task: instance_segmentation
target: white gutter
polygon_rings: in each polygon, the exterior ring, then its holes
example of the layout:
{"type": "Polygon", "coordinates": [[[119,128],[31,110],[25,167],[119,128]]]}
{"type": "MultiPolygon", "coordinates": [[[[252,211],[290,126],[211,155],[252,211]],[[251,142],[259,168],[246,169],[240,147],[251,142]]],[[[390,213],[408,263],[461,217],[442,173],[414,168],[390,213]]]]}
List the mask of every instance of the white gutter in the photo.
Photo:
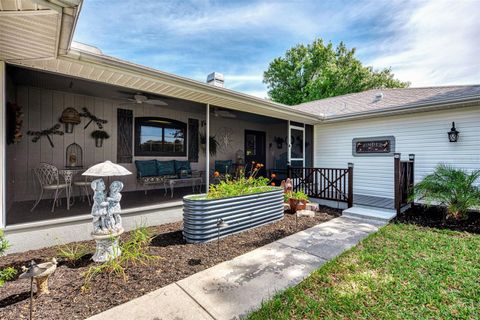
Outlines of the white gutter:
{"type": "Polygon", "coordinates": [[[104,55],[100,55],[80,50],[76,48],[71,48],[67,55],[62,56],[62,59],[78,61],[82,61],[115,69],[120,72],[125,71],[133,72],[145,77],[150,77],[172,83],[175,85],[180,86],[192,91],[209,94],[219,97],[264,108],[271,111],[279,112],[286,116],[294,116],[302,118],[308,123],[314,123],[323,118],[307,112],[295,110],[289,106],[273,102],[228,89],[219,87],[215,87],[202,82],[186,78],[122,60],[112,57],[104,55]]]}
{"type": "Polygon", "coordinates": [[[474,95],[455,99],[444,99],[433,102],[425,103],[416,103],[395,107],[358,112],[340,115],[325,116],[324,120],[322,122],[326,123],[330,122],[354,120],[358,119],[376,117],[393,115],[410,112],[420,112],[432,109],[441,109],[453,107],[463,107],[476,105],[480,105],[480,95],[474,95]]]}

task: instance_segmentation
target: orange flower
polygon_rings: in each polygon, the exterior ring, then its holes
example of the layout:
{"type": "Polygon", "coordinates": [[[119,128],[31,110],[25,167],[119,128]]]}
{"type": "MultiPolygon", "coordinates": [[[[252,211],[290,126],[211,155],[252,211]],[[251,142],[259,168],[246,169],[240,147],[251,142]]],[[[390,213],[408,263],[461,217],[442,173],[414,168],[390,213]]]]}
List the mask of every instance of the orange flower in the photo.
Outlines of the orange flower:
{"type": "Polygon", "coordinates": [[[271,186],[276,186],[276,184],[277,183],[273,182],[272,181],[271,186]]]}
{"type": "Polygon", "coordinates": [[[271,176],[272,179],[275,179],[276,178],[276,174],[274,173],[272,173],[271,176]]]}
{"type": "Polygon", "coordinates": [[[217,171],[215,171],[213,175],[215,176],[213,177],[219,177],[220,175],[221,174],[217,171]]]}

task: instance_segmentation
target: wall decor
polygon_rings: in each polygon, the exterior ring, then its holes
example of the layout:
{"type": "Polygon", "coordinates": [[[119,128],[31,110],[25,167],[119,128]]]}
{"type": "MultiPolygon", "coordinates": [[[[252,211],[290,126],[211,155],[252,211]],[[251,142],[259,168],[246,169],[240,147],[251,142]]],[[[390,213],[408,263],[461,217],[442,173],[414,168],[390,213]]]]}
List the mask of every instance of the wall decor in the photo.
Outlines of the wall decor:
{"type": "Polygon", "coordinates": [[[46,136],[52,148],[54,148],[54,145],[52,140],[50,136],[53,135],[64,135],[64,132],[59,130],[61,126],[59,122],[52,127],[51,128],[40,131],[28,131],[27,134],[33,136],[32,141],[33,142],[35,143],[39,141],[41,137],[46,136]]]}
{"type": "Polygon", "coordinates": [[[79,116],[85,117],[90,119],[90,120],[84,127],[85,130],[93,121],[97,125],[99,129],[103,129],[103,124],[105,124],[109,121],[102,119],[101,119],[90,113],[88,109],[86,107],[82,108],[83,112],[79,114],[81,115],[79,116]]]}
{"type": "Polygon", "coordinates": [[[227,153],[230,149],[234,141],[233,129],[227,127],[223,127],[219,129],[218,130],[215,136],[216,137],[218,137],[219,150],[223,153],[227,153]]]}
{"type": "Polygon", "coordinates": [[[7,118],[6,124],[6,128],[7,144],[15,144],[20,142],[23,136],[22,130],[23,122],[23,118],[24,114],[22,108],[15,103],[7,102],[6,116],[7,118]]]}
{"type": "Polygon", "coordinates": [[[285,139],[280,137],[275,136],[274,139],[273,139],[276,144],[278,149],[282,149],[283,147],[284,142],[285,144],[285,139]]]}
{"type": "Polygon", "coordinates": [[[374,137],[360,138],[356,138],[352,140],[352,152],[354,156],[386,156],[393,155],[395,151],[395,137],[391,136],[385,136],[381,137],[374,137]]]}
{"type": "Polygon", "coordinates": [[[59,121],[64,124],[66,133],[72,133],[73,131],[74,126],[79,124],[81,121],[80,115],[78,111],[75,109],[70,107],[63,110],[61,117],[59,121]]]}
{"type": "Polygon", "coordinates": [[[83,154],[81,146],[74,142],[68,146],[67,145],[66,152],[66,164],[65,166],[69,168],[76,168],[83,167],[83,154]]]}
{"type": "Polygon", "coordinates": [[[95,146],[98,148],[103,146],[103,141],[110,138],[110,136],[106,131],[100,130],[96,130],[92,132],[91,135],[95,140],[95,146]]]}
{"type": "Polygon", "coordinates": [[[188,147],[188,161],[191,162],[198,162],[199,154],[199,120],[197,119],[188,119],[188,142],[189,140],[188,147]]]}
{"type": "Polygon", "coordinates": [[[132,163],[133,157],[133,111],[128,109],[120,109],[120,107],[117,111],[117,163],[132,163]]]}

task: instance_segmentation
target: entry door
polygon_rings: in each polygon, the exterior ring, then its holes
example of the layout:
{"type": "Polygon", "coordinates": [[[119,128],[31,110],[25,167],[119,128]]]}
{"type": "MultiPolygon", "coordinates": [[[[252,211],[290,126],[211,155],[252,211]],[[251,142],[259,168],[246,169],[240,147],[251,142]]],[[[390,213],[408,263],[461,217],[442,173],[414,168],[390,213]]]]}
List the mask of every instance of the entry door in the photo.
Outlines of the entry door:
{"type": "Polygon", "coordinates": [[[293,167],[305,167],[305,128],[297,125],[294,125],[289,122],[288,153],[288,158],[289,164],[293,167]]]}
{"type": "MultiPolygon", "coordinates": [[[[250,165],[253,161],[266,165],[266,136],[265,132],[249,130],[245,130],[245,144],[244,148],[245,152],[245,162],[247,166],[246,170],[250,170],[250,165]]],[[[264,166],[260,171],[259,175],[265,176],[266,171],[264,166]]]]}

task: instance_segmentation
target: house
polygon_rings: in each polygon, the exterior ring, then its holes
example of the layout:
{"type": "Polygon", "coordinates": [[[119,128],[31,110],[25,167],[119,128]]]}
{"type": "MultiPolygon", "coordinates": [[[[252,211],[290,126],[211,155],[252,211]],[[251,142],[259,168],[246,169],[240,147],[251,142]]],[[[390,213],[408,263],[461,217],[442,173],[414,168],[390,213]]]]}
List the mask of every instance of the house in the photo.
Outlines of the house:
{"type": "Polygon", "coordinates": [[[291,107],[223,88],[223,75],[216,73],[209,75],[206,84],[104,55],[100,49],[71,41],[82,4],[81,0],[56,1],[0,0],[0,102],[3,112],[0,122],[0,165],[4,170],[1,176],[0,225],[13,245],[12,252],[91,238],[90,207],[85,196],[88,183],[81,175],[82,170],[107,159],[119,163],[134,174],[117,178],[124,182],[123,214],[126,230],[140,224],[154,225],[178,220],[181,215],[182,195],[207,187],[216,164],[228,162],[235,169],[252,161],[264,163],[269,172],[281,173],[290,162],[290,171],[298,185],[316,196],[318,202],[342,208],[350,204],[376,206],[396,210],[407,187],[431,171],[440,162],[449,162],[468,169],[478,168],[480,163],[477,138],[480,120],[480,86],[463,86],[374,90],[311,102],[291,107]],[[186,185],[175,185],[180,179],[173,179],[169,186],[142,183],[140,161],[150,161],[163,166],[171,163],[191,166],[189,170],[198,174],[199,184],[185,178],[186,185]],[[46,194],[32,211],[40,192],[38,170],[43,162],[52,165],[63,182],[67,177],[71,188],[59,195],[64,201],[52,207],[54,192],[46,194]],[[100,146],[91,134],[98,129],[110,135],[100,146]],[[447,134],[451,129],[453,121],[459,134],[457,142],[450,142],[447,134]],[[216,137],[216,153],[209,152],[212,148],[209,136],[216,137]],[[346,173],[350,164],[354,179],[347,179],[346,173]]]}

